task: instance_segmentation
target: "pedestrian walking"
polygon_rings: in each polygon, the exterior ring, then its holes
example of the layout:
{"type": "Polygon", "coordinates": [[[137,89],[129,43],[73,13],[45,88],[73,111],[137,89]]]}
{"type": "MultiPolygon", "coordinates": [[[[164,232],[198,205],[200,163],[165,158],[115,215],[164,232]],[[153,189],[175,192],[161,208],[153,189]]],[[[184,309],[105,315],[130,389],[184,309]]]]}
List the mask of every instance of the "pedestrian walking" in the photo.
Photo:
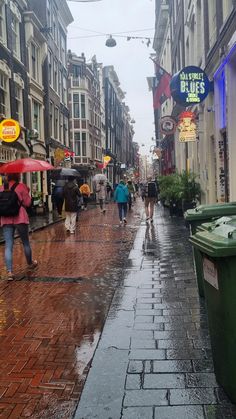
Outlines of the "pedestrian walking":
{"type": "Polygon", "coordinates": [[[136,191],[133,183],[132,180],[128,180],[127,185],[127,186],[129,193],[129,197],[128,202],[129,210],[131,210],[133,199],[134,201],[135,193],[136,191]]]}
{"type": "Polygon", "coordinates": [[[7,175],[7,182],[0,189],[0,205],[1,225],[3,228],[3,233],[5,241],[5,261],[7,272],[7,280],[14,280],[13,267],[13,254],[14,236],[16,230],[22,242],[27,263],[29,268],[33,269],[38,266],[38,262],[32,259],[32,252],[29,240],[29,218],[26,209],[31,206],[32,199],[29,193],[29,189],[25,184],[20,182],[20,174],[16,173],[7,175]]]}
{"type": "Polygon", "coordinates": [[[78,208],[78,200],[81,196],[81,194],[78,186],[76,182],[74,177],[70,177],[68,181],[65,185],[63,191],[64,191],[65,207],[66,216],[65,225],[66,230],[72,234],[76,233],[75,232],[76,226],[76,220],[78,208]]]}
{"type": "Polygon", "coordinates": [[[80,192],[82,196],[83,200],[83,208],[86,212],[87,208],[87,207],[91,192],[89,185],[85,182],[80,186],[80,192]]]}
{"type": "Polygon", "coordinates": [[[153,221],[154,205],[157,200],[158,196],[157,188],[156,183],[152,178],[150,175],[147,180],[147,182],[144,189],[143,190],[144,203],[145,207],[146,218],[146,222],[147,224],[150,219],[151,224],[153,221]]]}
{"type": "Polygon", "coordinates": [[[117,203],[118,207],[119,216],[120,224],[121,226],[124,222],[124,226],[127,222],[126,217],[127,213],[127,209],[129,196],[129,192],[128,189],[123,180],[122,179],[116,188],[114,194],[114,201],[117,203]]]}
{"type": "Polygon", "coordinates": [[[105,180],[101,179],[97,181],[96,182],[96,192],[97,202],[99,203],[100,209],[103,214],[105,214],[106,210],[105,205],[106,196],[107,192],[106,184],[108,183],[105,180]]]}
{"type": "Polygon", "coordinates": [[[63,189],[65,185],[65,180],[61,179],[59,179],[55,181],[55,184],[53,188],[52,195],[52,201],[56,208],[59,215],[60,217],[62,214],[62,210],[64,202],[64,193],[63,189]]]}

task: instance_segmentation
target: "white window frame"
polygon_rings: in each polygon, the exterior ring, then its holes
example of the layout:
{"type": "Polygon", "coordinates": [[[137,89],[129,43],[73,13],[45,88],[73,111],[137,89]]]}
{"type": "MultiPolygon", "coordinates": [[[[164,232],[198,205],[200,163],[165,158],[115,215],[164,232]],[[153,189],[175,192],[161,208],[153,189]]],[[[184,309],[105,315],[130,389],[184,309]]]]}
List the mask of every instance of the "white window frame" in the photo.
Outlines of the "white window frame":
{"type": "Polygon", "coordinates": [[[30,49],[30,66],[31,76],[35,81],[39,82],[39,47],[33,42],[31,42],[30,49]],[[33,48],[35,52],[35,60],[33,64],[33,61],[33,48]]]}
{"type": "Polygon", "coordinates": [[[21,20],[19,14],[19,10],[18,13],[14,13],[12,10],[11,22],[12,40],[13,38],[13,34],[15,34],[15,48],[14,50],[13,43],[12,41],[12,48],[13,54],[17,59],[21,61],[21,51],[20,32],[20,22],[21,20]]]}
{"type": "Polygon", "coordinates": [[[59,111],[58,107],[55,106],[54,109],[54,138],[58,140],[59,138],[59,111]]]}
{"type": "Polygon", "coordinates": [[[6,21],[6,1],[4,0],[0,0],[0,32],[0,42],[5,46],[7,46],[7,38],[6,21]],[[2,31],[2,35],[1,33],[2,31]]]}
{"type": "Polygon", "coordinates": [[[36,100],[32,99],[32,121],[33,129],[36,129],[38,131],[39,137],[40,139],[41,131],[41,123],[42,119],[41,117],[42,105],[37,101],[36,100]],[[37,105],[38,109],[38,122],[36,127],[35,123],[35,114],[34,109],[35,111],[35,105],[37,105]]]}
{"type": "Polygon", "coordinates": [[[17,103],[18,111],[16,113],[18,117],[18,121],[23,127],[24,123],[23,108],[23,91],[21,87],[21,86],[16,83],[15,84],[15,98],[17,103]],[[19,96],[17,96],[17,93],[19,93],[19,96]]]}
{"type": "Polygon", "coordinates": [[[2,102],[0,105],[0,114],[5,116],[6,117],[10,116],[9,115],[9,108],[10,110],[9,104],[10,100],[9,89],[9,77],[4,73],[0,71],[0,89],[3,93],[4,97],[4,105],[2,102]]]}

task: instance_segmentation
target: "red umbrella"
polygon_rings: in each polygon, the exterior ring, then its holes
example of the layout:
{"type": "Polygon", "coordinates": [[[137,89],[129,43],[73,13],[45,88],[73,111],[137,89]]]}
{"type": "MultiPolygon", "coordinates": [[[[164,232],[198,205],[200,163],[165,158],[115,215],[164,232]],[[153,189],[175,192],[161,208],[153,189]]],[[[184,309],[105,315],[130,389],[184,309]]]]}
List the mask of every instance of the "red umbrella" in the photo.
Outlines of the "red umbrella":
{"type": "Polygon", "coordinates": [[[37,160],[29,158],[23,158],[25,159],[20,159],[3,164],[0,168],[0,174],[18,173],[33,172],[40,171],[53,170],[54,168],[52,165],[45,161],[37,160]]]}

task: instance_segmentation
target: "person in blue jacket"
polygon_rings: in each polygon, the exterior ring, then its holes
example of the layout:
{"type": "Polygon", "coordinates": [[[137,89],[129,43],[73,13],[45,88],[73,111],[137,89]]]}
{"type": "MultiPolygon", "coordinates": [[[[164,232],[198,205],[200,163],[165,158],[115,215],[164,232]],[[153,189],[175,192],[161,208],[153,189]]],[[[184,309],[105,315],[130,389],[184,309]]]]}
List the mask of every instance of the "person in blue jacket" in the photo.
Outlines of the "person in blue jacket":
{"type": "Polygon", "coordinates": [[[118,205],[119,217],[121,226],[124,222],[124,226],[127,222],[126,218],[128,201],[129,197],[129,192],[127,187],[124,181],[122,180],[120,180],[120,182],[117,186],[114,193],[114,200],[118,205]]]}

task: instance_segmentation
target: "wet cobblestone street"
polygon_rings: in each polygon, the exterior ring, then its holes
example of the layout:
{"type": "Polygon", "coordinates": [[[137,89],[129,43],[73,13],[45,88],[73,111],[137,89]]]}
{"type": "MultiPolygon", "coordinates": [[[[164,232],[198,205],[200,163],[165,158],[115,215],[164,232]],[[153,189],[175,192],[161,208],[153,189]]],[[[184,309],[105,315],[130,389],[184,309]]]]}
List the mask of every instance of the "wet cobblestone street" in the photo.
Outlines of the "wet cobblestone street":
{"type": "MultiPolygon", "coordinates": [[[[31,241],[34,254],[39,260],[39,269],[31,273],[27,272],[20,244],[16,240],[14,259],[18,281],[10,282],[0,281],[0,418],[71,419],[236,419],[236,410],[217,383],[214,375],[204,300],[199,300],[192,260],[192,251],[188,239],[188,232],[182,219],[169,217],[158,205],[153,225],[148,225],[142,220],[143,204],[139,199],[128,218],[128,226],[119,227],[116,205],[110,203],[106,215],[101,214],[98,208],[81,213],[76,234],[72,236],[65,232],[63,222],[32,234],[31,241]]],[[[0,247],[2,261],[4,246],[0,247]]],[[[0,272],[4,278],[4,269],[0,272]]]]}
{"type": "MultiPolygon", "coordinates": [[[[39,262],[39,268],[31,273],[27,272],[20,242],[15,241],[14,264],[18,280],[10,283],[2,280],[0,284],[0,417],[15,419],[22,417],[41,418],[72,418],[87,374],[88,368],[99,338],[114,291],[123,275],[123,269],[133,242],[140,220],[139,210],[132,211],[132,217],[127,228],[121,229],[118,225],[117,207],[110,203],[106,216],[100,213],[99,209],[94,209],[81,213],[76,233],[74,236],[66,234],[63,222],[34,233],[31,237],[32,249],[39,262]]],[[[3,245],[0,249],[3,266],[3,245]]],[[[4,279],[5,272],[3,267],[0,271],[4,279]]]]}
{"type": "Polygon", "coordinates": [[[192,260],[192,251],[188,241],[188,231],[185,227],[182,219],[169,218],[159,206],[153,227],[142,222],[129,257],[129,267],[126,271],[123,284],[116,292],[108,316],[82,395],[75,419],[176,419],[219,419],[236,417],[236,410],[216,382],[212,362],[205,304],[203,300],[199,300],[192,260]]]}

